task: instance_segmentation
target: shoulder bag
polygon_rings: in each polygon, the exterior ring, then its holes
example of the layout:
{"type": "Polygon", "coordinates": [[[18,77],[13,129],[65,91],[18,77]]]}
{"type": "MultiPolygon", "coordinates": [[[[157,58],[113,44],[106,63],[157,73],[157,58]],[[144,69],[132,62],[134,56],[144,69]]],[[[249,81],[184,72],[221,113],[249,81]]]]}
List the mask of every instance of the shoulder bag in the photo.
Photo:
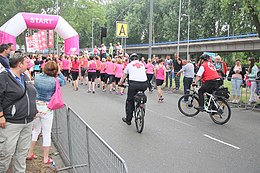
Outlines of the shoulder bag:
{"type": "Polygon", "coordinates": [[[61,90],[60,91],[60,86],[58,78],[57,77],[55,78],[56,82],[56,89],[47,106],[50,110],[56,110],[64,107],[64,103],[61,90]]]}

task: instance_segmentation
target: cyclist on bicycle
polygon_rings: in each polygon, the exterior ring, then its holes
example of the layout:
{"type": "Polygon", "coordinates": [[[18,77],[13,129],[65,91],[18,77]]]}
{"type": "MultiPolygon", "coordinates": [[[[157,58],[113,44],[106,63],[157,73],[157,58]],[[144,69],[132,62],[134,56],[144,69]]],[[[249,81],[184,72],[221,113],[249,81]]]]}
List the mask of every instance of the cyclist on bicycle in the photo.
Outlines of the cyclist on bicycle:
{"type": "Polygon", "coordinates": [[[201,111],[201,112],[204,111],[204,93],[206,92],[211,93],[215,90],[219,88],[223,83],[223,82],[217,72],[215,67],[211,61],[210,58],[210,56],[206,54],[204,54],[200,56],[200,67],[196,75],[195,84],[192,85],[197,85],[198,81],[201,80],[202,82],[202,84],[198,92],[199,100],[199,106],[197,109],[201,111]]]}
{"type": "Polygon", "coordinates": [[[134,54],[131,55],[129,59],[130,62],[126,67],[124,71],[124,74],[121,79],[119,83],[119,85],[122,85],[124,81],[127,77],[129,75],[128,79],[130,80],[128,82],[129,84],[127,96],[126,103],[126,119],[124,116],[122,119],[126,124],[131,125],[131,121],[133,116],[134,106],[134,97],[139,91],[143,91],[144,92],[147,88],[148,86],[147,81],[147,77],[145,67],[142,62],[139,61],[139,59],[138,55],[134,53],[134,54]]]}

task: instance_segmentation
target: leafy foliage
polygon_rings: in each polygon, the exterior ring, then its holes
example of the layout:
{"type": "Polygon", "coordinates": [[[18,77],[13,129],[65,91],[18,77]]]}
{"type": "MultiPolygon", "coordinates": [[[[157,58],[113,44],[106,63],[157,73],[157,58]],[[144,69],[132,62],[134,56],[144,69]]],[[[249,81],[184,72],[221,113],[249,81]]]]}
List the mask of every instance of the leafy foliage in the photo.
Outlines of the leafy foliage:
{"type": "MultiPolygon", "coordinates": [[[[112,0],[107,3],[101,3],[104,1],[92,0],[59,0],[59,15],[71,24],[80,35],[80,47],[90,47],[91,43],[92,25],[92,19],[94,23],[94,41],[96,45],[100,44],[100,27],[106,26],[108,30],[107,37],[103,39],[105,44],[112,42],[120,42],[120,39],[115,37],[116,21],[124,21],[128,22],[129,30],[129,37],[126,44],[144,43],[148,43],[149,31],[149,12],[150,0],[112,0]]],[[[260,33],[260,26],[259,22],[260,12],[260,0],[182,0],[182,14],[186,14],[190,15],[190,39],[194,39],[211,37],[229,35],[235,35],[247,33],[260,33]]],[[[179,0],[153,0],[153,42],[177,41],[178,29],[179,0]]],[[[38,13],[45,12],[48,14],[56,14],[57,10],[56,0],[43,0],[39,1],[31,0],[10,0],[0,3],[1,12],[0,13],[0,24],[3,24],[18,12],[29,12],[38,13]]],[[[187,39],[187,17],[181,17],[181,40],[187,39]]],[[[24,33],[16,40],[20,44],[24,42],[24,33]]],[[[254,56],[258,56],[256,53],[252,54],[247,53],[243,53],[243,57],[254,56]]],[[[233,54],[227,56],[234,57],[233,54]]],[[[235,56],[240,56],[240,54],[235,54],[235,56]]]]}

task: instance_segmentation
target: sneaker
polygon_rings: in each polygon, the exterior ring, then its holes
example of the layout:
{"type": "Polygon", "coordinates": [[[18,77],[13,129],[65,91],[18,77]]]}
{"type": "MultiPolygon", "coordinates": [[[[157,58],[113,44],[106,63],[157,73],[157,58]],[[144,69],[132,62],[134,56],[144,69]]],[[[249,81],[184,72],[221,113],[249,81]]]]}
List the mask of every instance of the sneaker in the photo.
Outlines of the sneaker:
{"type": "Polygon", "coordinates": [[[128,122],[124,116],[122,119],[123,123],[124,121],[127,125],[131,125],[131,122],[128,122]]]}
{"type": "Polygon", "coordinates": [[[196,109],[200,111],[201,112],[205,111],[203,106],[199,106],[197,107],[193,107],[196,109]]]}
{"type": "Polygon", "coordinates": [[[90,89],[89,91],[88,89],[88,93],[91,93],[90,89]]]}
{"type": "Polygon", "coordinates": [[[95,94],[95,91],[91,92],[94,94],[95,94]]]}

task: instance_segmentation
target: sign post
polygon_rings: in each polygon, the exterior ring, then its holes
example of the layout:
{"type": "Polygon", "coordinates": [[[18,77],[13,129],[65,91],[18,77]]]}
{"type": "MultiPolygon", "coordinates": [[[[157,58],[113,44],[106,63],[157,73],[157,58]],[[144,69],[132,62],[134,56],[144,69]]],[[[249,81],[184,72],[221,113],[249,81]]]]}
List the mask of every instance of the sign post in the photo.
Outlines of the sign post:
{"type": "Polygon", "coordinates": [[[123,41],[125,37],[125,51],[126,49],[126,38],[128,38],[128,23],[126,22],[121,21],[117,21],[116,24],[116,36],[117,38],[121,38],[121,44],[123,47],[124,41],[123,41]]]}

